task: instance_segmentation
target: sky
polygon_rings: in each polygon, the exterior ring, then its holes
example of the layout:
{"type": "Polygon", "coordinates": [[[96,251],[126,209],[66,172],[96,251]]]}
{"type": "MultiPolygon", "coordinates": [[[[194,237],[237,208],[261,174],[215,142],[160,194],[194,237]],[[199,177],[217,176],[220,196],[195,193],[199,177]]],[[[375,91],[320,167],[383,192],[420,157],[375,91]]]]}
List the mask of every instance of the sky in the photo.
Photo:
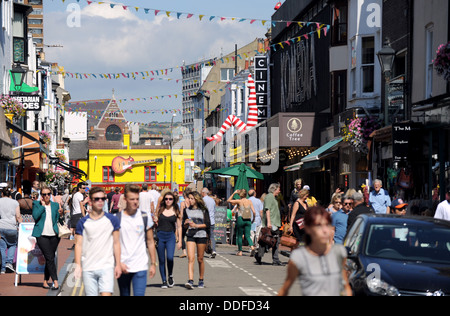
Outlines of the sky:
{"type": "MultiPolygon", "coordinates": [[[[110,98],[114,88],[116,99],[141,99],[141,101],[124,101],[119,104],[124,110],[142,110],[181,109],[181,96],[182,84],[180,67],[185,60],[186,64],[197,62],[202,59],[218,57],[234,51],[235,43],[240,47],[252,42],[257,37],[263,38],[268,29],[270,22],[263,25],[259,19],[270,21],[277,0],[141,0],[116,2],[112,1],[100,4],[95,1],[88,5],[86,0],[44,0],[44,45],[61,45],[62,47],[45,47],[46,60],[63,66],[66,72],[77,73],[126,73],[173,68],[162,76],[137,76],[137,79],[78,79],[66,78],[65,86],[72,96],[72,101],[77,101],[110,98]],[[220,17],[246,18],[246,21],[228,19],[221,21],[220,17]],[[155,96],[172,95],[178,94],[178,98],[155,98],[155,96]],[[124,10],[122,5],[139,7],[138,11],[130,7],[124,10]],[[177,20],[177,12],[186,13],[177,20]],[[187,19],[187,13],[194,14],[191,18],[187,19]],[[250,24],[250,19],[257,19],[255,23],[250,24]],[[143,8],[152,9],[146,14],[143,8]],[[154,10],[161,10],[156,17],[154,10]],[[217,16],[211,22],[210,16],[217,16]],[[199,15],[205,16],[200,22],[199,15]],[[170,11],[170,18],[165,12],[170,11]]],[[[170,121],[172,114],[141,114],[127,114],[127,119],[135,122],[170,121]]],[[[181,115],[177,116],[176,121],[181,121],[181,115]]]]}

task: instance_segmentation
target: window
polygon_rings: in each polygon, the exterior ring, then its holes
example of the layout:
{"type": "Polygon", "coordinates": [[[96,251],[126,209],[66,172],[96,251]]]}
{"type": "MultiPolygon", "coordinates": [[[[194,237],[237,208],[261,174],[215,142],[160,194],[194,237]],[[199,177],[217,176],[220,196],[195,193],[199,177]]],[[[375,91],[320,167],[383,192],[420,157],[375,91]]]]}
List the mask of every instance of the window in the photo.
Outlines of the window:
{"type": "Polygon", "coordinates": [[[23,13],[19,12],[14,12],[13,27],[13,63],[26,63],[26,51],[25,26],[25,18],[23,13]]]}
{"type": "Polygon", "coordinates": [[[362,93],[370,93],[374,92],[374,72],[375,50],[375,42],[374,37],[363,37],[362,40],[362,64],[361,68],[362,82],[362,93]]]}
{"type": "Polygon", "coordinates": [[[332,106],[332,115],[334,116],[340,113],[345,111],[346,106],[347,72],[346,70],[342,71],[338,71],[331,74],[332,94],[332,98],[331,102],[332,106]]]}
{"type": "Polygon", "coordinates": [[[347,18],[348,10],[347,1],[337,1],[334,6],[332,14],[333,14],[332,37],[332,45],[347,45],[347,18]]]}
{"type": "Polygon", "coordinates": [[[192,182],[194,181],[193,168],[193,161],[185,161],[185,182],[192,182]]]}
{"type": "Polygon", "coordinates": [[[153,181],[151,182],[157,181],[157,175],[156,166],[146,166],[145,169],[145,181],[153,181]]]}
{"type": "Polygon", "coordinates": [[[232,80],[234,76],[235,70],[234,68],[223,68],[225,69],[221,69],[221,81],[223,82],[227,82],[232,80]]]}
{"type": "Polygon", "coordinates": [[[116,125],[111,125],[106,129],[106,133],[105,136],[107,141],[121,141],[122,139],[122,132],[120,128],[116,125]]]}
{"type": "Polygon", "coordinates": [[[110,182],[115,182],[115,178],[114,171],[113,173],[112,167],[103,167],[103,182],[107,183],[110,182]]]}
{"type": "Polygon", "coordinates": [[[434,53],[433,46],[433,25],[431,25],[427,27],[426,32],[426,43],[425,41],[426,49],[426,66],[425,97],[427,99],[431,97],[432,97],[433,75],[433,51],[434,53]]]}

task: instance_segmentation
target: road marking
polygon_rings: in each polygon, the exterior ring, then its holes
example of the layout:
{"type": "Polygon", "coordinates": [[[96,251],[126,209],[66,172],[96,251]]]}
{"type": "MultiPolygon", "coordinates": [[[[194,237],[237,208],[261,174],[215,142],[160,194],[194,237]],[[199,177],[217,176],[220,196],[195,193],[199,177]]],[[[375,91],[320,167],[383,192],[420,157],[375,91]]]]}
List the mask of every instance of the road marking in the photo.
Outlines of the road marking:
{"type": "Polygon", "coordinates": [[[232,267],[225,262],[224,261],[215,259],[216,260],[205,260],[205,262],[209,264],[212,268],[230,268],[232,267]]]}
{"type": "Polygon", "coordinates": [[[239,289],[249,296],[272,296],[271,294],[264,289],[263,288],[251,287],[239,287],[239,289]]]}

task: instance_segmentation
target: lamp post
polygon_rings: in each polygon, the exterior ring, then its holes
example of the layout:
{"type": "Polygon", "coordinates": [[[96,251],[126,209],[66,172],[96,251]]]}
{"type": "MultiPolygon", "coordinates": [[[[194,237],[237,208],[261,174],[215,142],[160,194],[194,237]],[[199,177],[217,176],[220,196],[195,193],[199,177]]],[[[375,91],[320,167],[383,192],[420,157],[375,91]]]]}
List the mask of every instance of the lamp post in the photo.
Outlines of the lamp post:
{"type": "Polygon", "coordinates": [[[396,52],[391,46],[390,42],[388,38],[386,38],[383,47],[377,54],[381,67],[383,73],[385,78],[385,94],[384,117],[384,122],[386,127],[389,123],[388,114],[389,116],[389,98],[388,100],[389,83],[393,68],[396,52]]]}
{"type": "Polygon", "coordinates": [[[15,91],[20,91],[22,86],[23,85],[26,73],[26,70],[22,68],[19,64],[17,64],[11,69],[11,73],[13,82],[15,89],[15,91]]]}
{"type": "Polygon", "coordinates": [[[173,121],[176,116],[175,112],[172,116],[171,123],[171,127],[170,142],[171,160],[171,171],[170,180],[171,190],[173,191],[174,187],[173,189],[173,121]]]}

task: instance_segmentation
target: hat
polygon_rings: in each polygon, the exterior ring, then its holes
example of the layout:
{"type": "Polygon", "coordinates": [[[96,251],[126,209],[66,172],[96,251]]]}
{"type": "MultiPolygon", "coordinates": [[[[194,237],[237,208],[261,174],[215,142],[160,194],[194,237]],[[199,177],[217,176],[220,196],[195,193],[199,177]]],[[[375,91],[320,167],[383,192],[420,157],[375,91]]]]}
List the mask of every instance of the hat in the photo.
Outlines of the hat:
{"type": "Polygon", "coordinates": [[[306,185],[302,188],[309,191],[310,191],[310,187],[307,185],[306,185]]]}
{"type": "Polygon", "coordinates": [[[408,203],[406,203],[401,199],[397,199],[393,201],[391,205],[393,208],[400,209],[404,207],[408,206],[408,203]]]}

